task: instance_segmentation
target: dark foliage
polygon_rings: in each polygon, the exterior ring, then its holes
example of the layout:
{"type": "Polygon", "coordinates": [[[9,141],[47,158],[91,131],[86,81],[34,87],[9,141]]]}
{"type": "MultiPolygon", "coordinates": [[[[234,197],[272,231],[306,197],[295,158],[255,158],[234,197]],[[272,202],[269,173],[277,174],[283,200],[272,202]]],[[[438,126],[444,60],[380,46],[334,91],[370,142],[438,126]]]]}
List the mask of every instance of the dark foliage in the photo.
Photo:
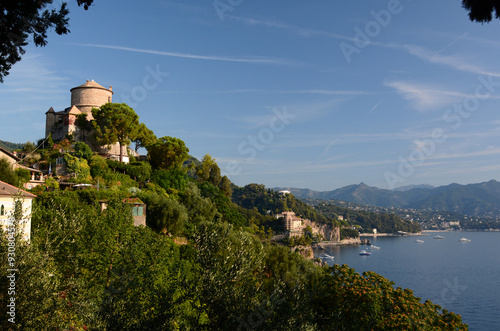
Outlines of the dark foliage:
{"type": "MultiPolygon", "coordinates": [[[[53,4],[53,0],[23,0],[21,1],[4,1],[0,2],[0,82],[4,81],[5,76],[7,76],[13,64],[17,63],[25,52],[25,48],[28,44],[28,39],[32,37],[35,46],[47,46],[47,32],[53,28],[58,35],[69,34],[69,12],[66,2],[58,3],[61,7],[49,9],[48,7],[53,4]]],[[[93,0],[77,0],[78,6],[83,5],[86,11],[93,2],[93,0]]]]}
{"type": "Polygon", "coordinates": [[[500,18],[500,0],[463,0],[462,5],[469,13],[469,17],[471,21],[482,22],[480,23],[489,22],[493,19],[493,14],[496,19],[500,18]]]}

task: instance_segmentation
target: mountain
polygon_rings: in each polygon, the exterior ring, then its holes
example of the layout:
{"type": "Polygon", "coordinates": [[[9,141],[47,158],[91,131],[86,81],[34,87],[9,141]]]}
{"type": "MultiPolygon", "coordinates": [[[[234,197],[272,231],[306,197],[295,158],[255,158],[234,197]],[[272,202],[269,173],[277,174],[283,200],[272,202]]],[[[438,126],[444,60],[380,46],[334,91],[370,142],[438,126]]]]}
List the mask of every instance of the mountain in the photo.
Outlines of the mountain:
{"type": "Polygon", "coordinates": [[[352,185],[331,191],[323,192],[319,192],[307,189],[283,188],[278,189],[287,189],[300,199],[309,198],[328,200],[332,199],[369,205],[391,208],[391,207],[433,210],[450,211],[461,214],[482,217],[495,217],[500,214],[500,182],[491,179],[491,181],[482,183],[464,185],[458,184],[452,184],[435,188],[429,185],[410,187],[406,187],[393,190],[380,189],[375,187],[371,187],[363,183],[356,185],[352,185]]]}
{"type": "Polygon", "coordinates": [[[404,192],[414,189],[419,188],[427,189],[430,188],[430,189],[434,188],[434,186],[425,184],[421,184],[419,185],[411,185],[403,186],[393,189],[393,191],[397,191],[404,192]]]}

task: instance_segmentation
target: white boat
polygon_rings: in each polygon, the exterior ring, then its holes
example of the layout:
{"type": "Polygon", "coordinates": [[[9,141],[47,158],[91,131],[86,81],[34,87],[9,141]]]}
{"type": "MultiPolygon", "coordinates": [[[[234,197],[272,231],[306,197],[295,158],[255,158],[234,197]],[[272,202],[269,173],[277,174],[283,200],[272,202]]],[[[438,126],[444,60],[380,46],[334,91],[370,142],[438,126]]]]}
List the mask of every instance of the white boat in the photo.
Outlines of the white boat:
{"type": "Polygon", "coordinates": [[[438,235],[433,238],[435,239],[445,239],[445,237],[438,235]]]}
{"type": "Polygon", "coordinates": [[[334,256],[331,256],[325,253],[321,253],[323,254],[319,255],[319,258],[322,260],[333,260],[334,258],[334,256]]]}
{"type": "Polygon", "coordinates": [[[371,245],[371,249],[379,250],[381,248],[379,246],[371,245]]]}
{"type": "Polygon", "coordinates": [[[371,253],[364,250],[363,250],[358,254],[363,256],[367,256],[371,255],[371,253]]]}
{"type": "Polygon", "coordinates": [[[424,243],[424,241],[419,239],[418,240],[417,238],[416,243],[424,243]]]}
{"type": "Polygon", "coordinates": [[[471,240],[464,237],[458,240],[461,242],[471,242],[471,240]]]}

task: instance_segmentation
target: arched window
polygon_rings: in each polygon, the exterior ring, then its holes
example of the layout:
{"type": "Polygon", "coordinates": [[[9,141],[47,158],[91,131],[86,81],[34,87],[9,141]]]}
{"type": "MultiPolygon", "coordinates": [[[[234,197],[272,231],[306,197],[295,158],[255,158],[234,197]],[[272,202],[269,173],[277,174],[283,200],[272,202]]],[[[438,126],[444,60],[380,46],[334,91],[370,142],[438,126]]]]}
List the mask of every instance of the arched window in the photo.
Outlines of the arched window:
{"type": "Polygon", "coordinates": [[[0,216],[4,216],[5,212],[4,205],[1,205],[0,210],[0,216]]]}

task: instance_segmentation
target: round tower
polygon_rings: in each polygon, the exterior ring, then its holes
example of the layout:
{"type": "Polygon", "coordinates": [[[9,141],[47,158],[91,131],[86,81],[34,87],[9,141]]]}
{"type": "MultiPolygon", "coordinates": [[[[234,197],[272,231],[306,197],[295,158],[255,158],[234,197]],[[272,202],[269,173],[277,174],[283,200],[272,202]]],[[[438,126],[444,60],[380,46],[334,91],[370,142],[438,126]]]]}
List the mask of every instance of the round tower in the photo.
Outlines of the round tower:
{"type": "Polygon", "coordinates": [[[71,106],[76,106],[82,113],[86,113],[89,115],[89,119],[92,118],[91,109],[93,108],[97,108],[108,102],[112,102],[112,96],[113,94],[111,85],[108,89],[104,87],[92,80],[91,81],[87,80],[85,84],[75,87],[70,90],[71,94],[71,106]]]}

